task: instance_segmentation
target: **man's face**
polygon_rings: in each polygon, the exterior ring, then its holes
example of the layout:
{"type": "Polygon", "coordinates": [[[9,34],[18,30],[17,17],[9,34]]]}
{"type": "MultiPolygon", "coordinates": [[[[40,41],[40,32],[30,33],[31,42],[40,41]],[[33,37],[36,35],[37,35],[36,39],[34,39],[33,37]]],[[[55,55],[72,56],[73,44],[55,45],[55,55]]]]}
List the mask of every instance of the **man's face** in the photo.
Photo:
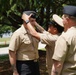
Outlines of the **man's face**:
{"type": "Polygon", "coordinates": [[[48,28],[48,32],[52,34],[56,34],[57,30],[57,28],[52,25],[51,24],[48,28]]]}
{"type": "Polygon", "coordinates": [[[35,18],[31,18],[29,19],[32,26],[34,26],[36,21],[36,19],[35,18]]]}

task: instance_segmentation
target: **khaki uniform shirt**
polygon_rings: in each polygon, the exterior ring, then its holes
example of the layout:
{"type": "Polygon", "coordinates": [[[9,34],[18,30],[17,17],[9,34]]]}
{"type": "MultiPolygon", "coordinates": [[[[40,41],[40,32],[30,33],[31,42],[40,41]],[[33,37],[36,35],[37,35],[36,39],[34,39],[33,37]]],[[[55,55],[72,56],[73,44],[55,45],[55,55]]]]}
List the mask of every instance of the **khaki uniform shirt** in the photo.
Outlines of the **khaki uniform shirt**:
{"type": "Polygon", "coordinates": [[[15,31],[11,38],[11,40],[9,46],[9,50],[14,51],[16,52],[17,56],[17,60],[31,60],[38,59],[39,58],[38,53],[38,44],[39,42],[36,38],[32,37],[24,27],[23,24],[19,29],[15,31]]]}
{"type": "Polygon", "coordinates": [[[60,75],[76,75],[76,27],[72,27],[69,29],[64,33],[60,36],[56,42],[55,53],[54,51],[53,59],[59,61],[61,61],[63,64],[62,70],[60,75]]]}
{"type": "MultiPolygon", "coordinates": [[[[55,47],[55,42],[57,39],[58,38],[58,35],[52,35],[52,34],[46,31],[44,31],[43,34],[40,35],[40,39],[42,43],[46,44],[46,47],[45,48],[46,48],[46,65],[48,69],[51,69],[51,65],[52,65],[52,56],[54,51],[54,47],[55,47]]],[[[51,70],[50,71],[51,71],[51,70]]],[[[51,73],[51,72],[50,73],[51,73]]]]}

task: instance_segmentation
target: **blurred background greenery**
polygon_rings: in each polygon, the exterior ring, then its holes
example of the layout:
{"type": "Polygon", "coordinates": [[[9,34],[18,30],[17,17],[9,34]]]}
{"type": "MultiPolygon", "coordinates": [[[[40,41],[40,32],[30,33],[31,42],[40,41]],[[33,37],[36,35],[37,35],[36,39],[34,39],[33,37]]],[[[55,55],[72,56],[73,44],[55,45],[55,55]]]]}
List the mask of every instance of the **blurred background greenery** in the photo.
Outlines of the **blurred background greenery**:
{"type": "Polygon", "coordinates": [[[9,45],[10,37],[6,38],[0,38],[0,48],[5,47],[7,47],[9,45]]]}
{"type": "Polygon", "coordinates": [[[76,5],[76,0],[0,0],[0,35],[2,38],[2,34],[5,33],[9,33],[14,31],[18,28],[19,28],[22,23],[21,15],[23,11],[29,10],[33,10],[37,12],[37,22],[47,30],[48,25],[47,27],[48,22],[51,20],[53,14],[58,14],[60,17],[62,14],[62,9],[64,5],[76,5]]]}

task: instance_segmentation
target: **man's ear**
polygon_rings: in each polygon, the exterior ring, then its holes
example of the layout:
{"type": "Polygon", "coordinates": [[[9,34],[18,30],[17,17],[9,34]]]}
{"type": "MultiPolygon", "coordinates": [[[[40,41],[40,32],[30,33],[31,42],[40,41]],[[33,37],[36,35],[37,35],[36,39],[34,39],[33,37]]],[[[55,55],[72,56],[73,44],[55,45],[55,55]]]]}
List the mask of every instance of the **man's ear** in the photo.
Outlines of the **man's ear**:
{"type": "Polygon", "coordinates": [[[70,20],[69,17],[66,17],[66,20],[69,21],[70,20]]]}
{"type": "Polygon", "coordinates": [[[71,22],[70,21],[69,17],[66,17],[67,24],[71,22]]]}

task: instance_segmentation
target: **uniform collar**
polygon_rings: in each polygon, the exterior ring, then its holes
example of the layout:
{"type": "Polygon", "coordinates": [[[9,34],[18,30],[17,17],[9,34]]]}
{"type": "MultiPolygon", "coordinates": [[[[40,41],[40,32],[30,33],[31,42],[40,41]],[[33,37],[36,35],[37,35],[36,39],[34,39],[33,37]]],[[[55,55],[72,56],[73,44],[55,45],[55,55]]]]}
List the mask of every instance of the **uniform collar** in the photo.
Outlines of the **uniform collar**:
{"type": "Polygon", "coordinates": [[[72,26],[72,27],[68,29],[69,30],[67,31],[72,30],[76,28],[76,26],[72,26]]]}
{"type": "Polygon", "coordinates": [[[26,34],[27,32],[27,30],[24,26],[23,24],[21,27],[21,29],[22,33],[26,34]]]}

